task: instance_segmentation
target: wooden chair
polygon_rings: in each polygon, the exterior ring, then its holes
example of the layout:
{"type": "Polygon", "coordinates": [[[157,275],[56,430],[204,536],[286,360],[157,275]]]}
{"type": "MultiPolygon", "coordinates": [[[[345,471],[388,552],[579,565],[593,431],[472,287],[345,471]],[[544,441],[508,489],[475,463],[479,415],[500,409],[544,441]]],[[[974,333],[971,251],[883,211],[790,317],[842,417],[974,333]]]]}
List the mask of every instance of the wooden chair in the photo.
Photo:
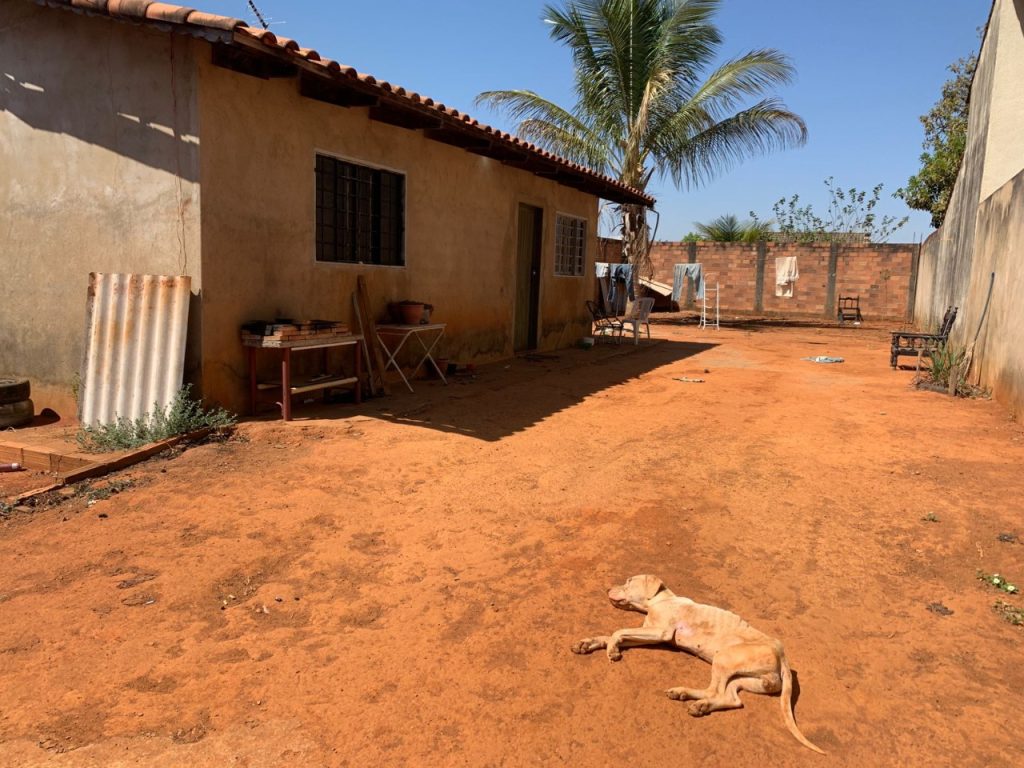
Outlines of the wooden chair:
{"type": "Polygon", "coordinates": [[[837,304],[837,318],[840,325],[847,321],[852,321],[858,323],[862,322],[863,320],[859,304],[859,296],[839,296],[837,304]]]}
{"type": "Polygon", "coordinates": [[[944,348],[958,312],[958,307],[952,306],[947,309],[939,329],[937,333],[931,334],[914,333],[898,331],[892,332],[892,338],[890,366],[896,368],[899,355],[912,355],[920,358],[926,356],[931,358],[933,352],[944,348]]]}

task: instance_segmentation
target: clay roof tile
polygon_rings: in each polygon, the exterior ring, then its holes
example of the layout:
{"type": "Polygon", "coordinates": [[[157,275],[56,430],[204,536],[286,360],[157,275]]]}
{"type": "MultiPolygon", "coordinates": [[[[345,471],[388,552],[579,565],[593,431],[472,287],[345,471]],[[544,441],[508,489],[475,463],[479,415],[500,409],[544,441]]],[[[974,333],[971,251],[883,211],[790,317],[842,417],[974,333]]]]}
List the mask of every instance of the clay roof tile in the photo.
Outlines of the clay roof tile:
{"type": "Polygon", "coordinates": [[[176,23],[186,23],[190,15],[194,13],[194,9],[158,2],[153,2],[145,8],[144,16],[148,19],[176,23]]]}
{"type": "Polygon", "coordinates": [[[200,11],[193,11],[188,18],[188,23],[192,25],[230,31],[247,26],[244,21],[236,18],[223,16],[200,11]]]}
{"type": "Polygon", "coordinates": [[[146,17],[146,11],[148,6],[152,4],[152,0],[108,0],[106,7],[107,14],[117,16],[142,19],[146,17]]]}
{"type": "Polygon", "coordinates": [[[323,68],[333,75],[357,79],[363,83],[417,105],[423,105],[485,133],[579,174],[601,181],[610,188],[620,190],[652,205],[653,198],[615,179],[553,154],[512,134],[481,123],[469,115],[430,98],[385,81],[379,81],[371,75],[359,72],[354,68],[329,59],[322,59],[316,50],[301,47],[296,41],[283,37],[279,38],[270,31],[251,27],[240,19],[195,10],[186,7],[150,0],[47,0],[47,4],[55,6],[67,6],[117,17],[127,17],[165,24],[170,23],[217,29],[246,35],[271,47],[283,49],[284,55],[297,57],[323,68]]]}

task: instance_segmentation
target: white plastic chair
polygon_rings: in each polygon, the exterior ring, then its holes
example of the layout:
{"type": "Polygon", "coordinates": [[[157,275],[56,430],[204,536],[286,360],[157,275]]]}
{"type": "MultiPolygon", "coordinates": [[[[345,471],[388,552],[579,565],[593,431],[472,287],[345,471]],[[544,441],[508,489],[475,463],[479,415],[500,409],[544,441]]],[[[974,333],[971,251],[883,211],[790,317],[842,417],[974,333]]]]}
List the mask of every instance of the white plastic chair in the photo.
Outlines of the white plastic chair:
{"type": "Polygon", "coordinates": [[[640,334],[640,330],[641,326],[646,326],[648,339],[651,338],[649,322],[649,317],[655,303],[655,299],[650,297],[645,297],[635,301],[630,314],[622,318],[618,323],[619,343],[621,343],[622,336],[627,325],[632,327],[632,331],[634,338],[634,343],[638,345],[640,334]]]}

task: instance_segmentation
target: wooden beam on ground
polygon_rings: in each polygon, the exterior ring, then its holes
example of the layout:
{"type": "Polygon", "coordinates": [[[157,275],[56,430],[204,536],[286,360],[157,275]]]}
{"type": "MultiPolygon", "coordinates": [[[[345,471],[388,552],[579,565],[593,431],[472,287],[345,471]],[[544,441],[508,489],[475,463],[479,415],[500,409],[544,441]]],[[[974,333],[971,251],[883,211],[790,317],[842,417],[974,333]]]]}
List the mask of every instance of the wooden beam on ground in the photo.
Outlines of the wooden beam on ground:
{"type": "Polygon", "coordinates": [[[141,462],[167,450],[183,442],[202,439],[216,430],[212,428],[205,428],[142,447],[129,453],[110,460],[97,462],[78,469],[60,474],[60,478],[64,484],[71,484],[84,480],[102,476],[128,467],[141,462]]]}

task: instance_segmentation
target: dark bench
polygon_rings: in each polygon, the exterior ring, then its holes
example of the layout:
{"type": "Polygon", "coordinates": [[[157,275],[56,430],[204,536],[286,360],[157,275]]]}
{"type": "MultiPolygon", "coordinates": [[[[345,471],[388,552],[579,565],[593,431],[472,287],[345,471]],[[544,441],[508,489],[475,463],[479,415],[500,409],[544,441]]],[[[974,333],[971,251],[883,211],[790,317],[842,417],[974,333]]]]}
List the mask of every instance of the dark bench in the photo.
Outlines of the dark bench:
{"type": "Polygon", "coordinates": [[[890,364],[894,369],[897,365],[898,357],[902,355],[912,355],[920,358],[926,356],[931,358],[933,352],[944,348],[957,315],[958,308],[952,306],[947,309],[938,332],[933,334],[928,334],[894,331],[892,335],[891,355],[890,364]]]}
{"type": "Polygon", "coordinates": [[[859,304],[859,296],[850,297],[848,296],[839,296],[837,304],[837,318],[840,325],[847,321],[853,321],[859,323],[863,320],[859,304]]]}

